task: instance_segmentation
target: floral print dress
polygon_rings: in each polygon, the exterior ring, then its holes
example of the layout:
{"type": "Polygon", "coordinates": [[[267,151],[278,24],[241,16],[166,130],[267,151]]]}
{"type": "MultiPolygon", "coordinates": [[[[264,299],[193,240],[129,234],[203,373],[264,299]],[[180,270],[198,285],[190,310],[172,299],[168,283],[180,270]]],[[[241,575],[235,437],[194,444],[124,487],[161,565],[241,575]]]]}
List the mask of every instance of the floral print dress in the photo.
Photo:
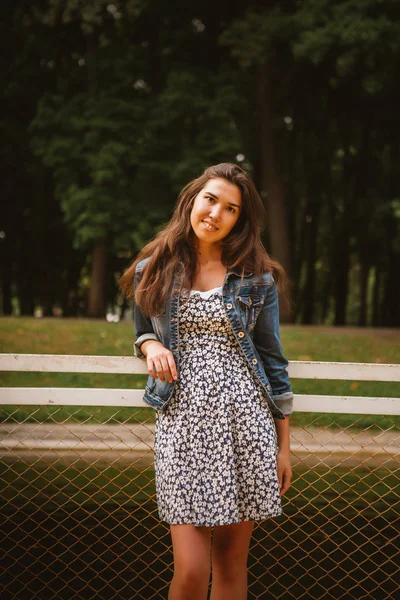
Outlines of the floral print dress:
{"type": "Polygon", "coordinates": [[[156,411],[155,444],[155,478],[159,518],[171,524],[193,524],[199,526],[227,525],[243,521],[264,519],[282,514],[276,463],[277,439],[274,422],[261,385],[256,381],[236,339],[226,314],[220,287],[205,292],[182,290],[179,309],[180,369],[173,393],[165,412],[156,411]]]}

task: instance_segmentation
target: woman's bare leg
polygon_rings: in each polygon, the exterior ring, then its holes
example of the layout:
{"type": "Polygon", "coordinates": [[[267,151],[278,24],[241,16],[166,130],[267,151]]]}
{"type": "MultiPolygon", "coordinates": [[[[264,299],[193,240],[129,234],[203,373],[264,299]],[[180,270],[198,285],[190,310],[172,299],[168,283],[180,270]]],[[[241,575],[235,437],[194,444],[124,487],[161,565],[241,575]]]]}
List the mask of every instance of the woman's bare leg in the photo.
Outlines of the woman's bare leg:
{"type": "Polygon", "coordinates": [[[174,564],[174,574],[169,591],[168,600],[206,600],[207,598],[210,573],[211,527],[199,527],[189,524],[185,525],[170,525],[173,546],[174,564]]]}
{"type": "Polygon", "coordinates": [[[247,561],[250,541],[254,524],[254,521],[247,521],[239,523],[223,526],[215,526],[212,544],[212,588],[210,600],[246,600],[248,587],[247,582],[247,561]]]}

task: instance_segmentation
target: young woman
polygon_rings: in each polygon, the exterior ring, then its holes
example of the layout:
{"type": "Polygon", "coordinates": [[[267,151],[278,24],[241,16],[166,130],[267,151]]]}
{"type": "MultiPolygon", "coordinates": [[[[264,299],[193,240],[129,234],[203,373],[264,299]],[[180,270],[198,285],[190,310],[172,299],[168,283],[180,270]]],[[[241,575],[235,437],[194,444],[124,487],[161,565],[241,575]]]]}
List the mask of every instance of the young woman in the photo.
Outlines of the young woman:
{"type": "Polygon", "coordinates": [[[134,295],[136,332],[135,355],[146,359],[149,375],[143,399],[156,409],[155,447],[155,477],[159,517],[170,525],[174,557],[174,574],[169,591],[169,600],[206,600],[211,568],[212,572],[211,600],[245,600],[247,596],[247,558],[254,521],[282,515],[281,496],[289,489],[291,478],[289,439],[289,419],[293,398],[279,335],[278,288],[284,290],[287,280],[283,268],[269,257],[259,238],[264,215],[262,202],[248,175],[237,165],[223,163],[210,167],[182,190],[170,222],[142,251],[120,280],[121,289],[129,297],[134,295]]]}

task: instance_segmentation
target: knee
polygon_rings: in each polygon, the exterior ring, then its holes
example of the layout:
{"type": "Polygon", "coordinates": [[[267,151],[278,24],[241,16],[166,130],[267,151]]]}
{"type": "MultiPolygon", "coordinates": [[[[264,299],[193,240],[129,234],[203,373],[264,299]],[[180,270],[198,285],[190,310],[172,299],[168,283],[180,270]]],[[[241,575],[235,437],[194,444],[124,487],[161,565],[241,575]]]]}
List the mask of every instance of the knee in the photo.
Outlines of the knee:
{"type": "Polygon", "coordinates": [[[230,545],[219,545],[212,549],[212,568],[222,574],[225,580],[234,580],[238,578],[243,571],[247,569],[248,552],[249,551],[228,546],[230,545]]]}
{"type": "Polygon", "coordinates": [[[176,565],[174,569],[174,577],[182,588],[187,592],[191,591],[195,592],[201,589],[206,589],[208,586],[210,575],[210,565],[206,566],[188,562],[182,564],[176,565]]]}

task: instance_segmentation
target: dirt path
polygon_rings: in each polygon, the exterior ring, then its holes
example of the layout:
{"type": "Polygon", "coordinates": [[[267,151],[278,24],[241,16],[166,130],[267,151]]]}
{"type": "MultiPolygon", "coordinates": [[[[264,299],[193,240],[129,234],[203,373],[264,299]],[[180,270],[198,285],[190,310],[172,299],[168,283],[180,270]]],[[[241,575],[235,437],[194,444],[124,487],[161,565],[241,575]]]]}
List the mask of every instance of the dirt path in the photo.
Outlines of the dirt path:
{"type": "MultiPolygon", "coordinates": [[[[0,424],[0,457],[12,453],[41,453],[50,452],[59,454],[73,452],[75,456],[89,452],[101,453],[106,458],[109,451],[111,457],[117,453],[134,453],[140,455],[152,454],[154,446],[154,424],[89,425],[79,424],[44,424],[26,423],[24,424],[0,424]]],[[[378,431],[343,431],[339,429],[300,428],[291,427],[291,447],[292,455],[303,461],[308,457],[310,462],[321,455],[329,457],[342,455],[343,458],[356,456],[363,462],[369,459],[381,462],[387,460],[396,461],[400,464],[400,432],[378,431]]]]}

